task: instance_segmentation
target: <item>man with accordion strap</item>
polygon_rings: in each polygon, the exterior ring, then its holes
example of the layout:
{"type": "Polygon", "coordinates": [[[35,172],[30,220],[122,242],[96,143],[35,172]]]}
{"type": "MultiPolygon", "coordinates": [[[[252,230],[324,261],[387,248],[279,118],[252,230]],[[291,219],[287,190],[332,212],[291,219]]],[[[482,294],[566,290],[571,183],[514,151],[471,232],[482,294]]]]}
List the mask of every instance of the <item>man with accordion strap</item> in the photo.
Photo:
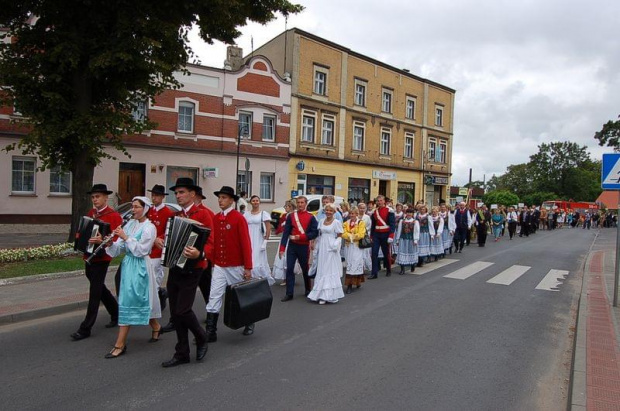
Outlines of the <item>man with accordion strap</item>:
{"type": "MultiPolygon", "coordinates": [[[[91,330],[96,320],[100,303],[102,302],[112,319],[105,327],[110,328],[116,326],[118,321],[118,305],[117,301],[105,284],[105,277],[112,258],[106,254],[103,249],[90,262],[85,264],[85,273],[90,283],[88,307],[85,318],[77,332],[70,335],[75,342],[87,338],[91,335],[91,330]]],[[[108,191],[106,184],[94,184],[92,188],[87,194],[91,194],[91,199],[94,208],[88,212],[88,217],[109,224],[110,232],[117,228],[122,222],[121,216],[107,205],[108,197],[114,191],[108,191]]],[[[94,236],[89,238],[88,244],[101,245],[103,239],[100,231],[94,236]]],[[[76,236],[91,235],[90,233],[82,233],[78,231],[76,236]]],[[[85,252],[84,261],[91,255],[85,252]]]]}
{"type": "MultiPolygon", "coordinates": [[[[209,342],[217,342],[217,324],[223,298],[227,285],[232,285],[251,278],[252,262],[252,249],[247,222],[241,213],[235,209],[235,203],[239,198],[234,192],[232,187],[225,186],[213,193],[218,197],[218,204],[221,211],[214,216],[213,244],[213,252],[211,256],[213,263],[212,279],[209,302],[207,306],[207,323],[206,328],[209,342]]],[[[245,327],[243,334],[248,336],[254,332],[254,323],[245,327]]]]}
{"type": "MultiPolygon", "coordinates": [[[[197,286],[207,262],[205,258],[212,245],[212,238],[210,235],[204,247],[197,248],[192,246],[185,246],[182,253],[183,257],[192,260],[198,260],[188,268],[180,268],[175,262],[170,267],[167,285],[170,309],[177,336],[177,343],[175,347],[175,353],[171,360],[162,363],[163,368],[172,367],[190,362],[190,347],[188,335],[189,330],[193,333],[196,339],[197,349],[196,360],[201,361],[207,353],[207,337],[205,331],[201,326],[192,308],[195,300],[197,286]]],[[[191,178],[178,178],[175,185],[169,189],[175,193],[178,204],[183,208],[176,216],[194,220],[200,223],[205,227],[212,230],[213,222],[208,212],[194,204],[197,193],[200,189],[191,178]]]]}
{"type": "MultiPolygon", "coordinates": [[[[205,302],[205,306],[209,303],[211,285],[212,277],[212,269],[213,265],[209,255],[207,257],[207,265],[202,274],[198,286],[203,296],[205,302]]],[[[200,208],[206,210],[209,214],[215,224],[215,213],[202,203],[202,200],[206,199],[201,188],[197,193],[196,201],[196,205],[200,208]]]]}

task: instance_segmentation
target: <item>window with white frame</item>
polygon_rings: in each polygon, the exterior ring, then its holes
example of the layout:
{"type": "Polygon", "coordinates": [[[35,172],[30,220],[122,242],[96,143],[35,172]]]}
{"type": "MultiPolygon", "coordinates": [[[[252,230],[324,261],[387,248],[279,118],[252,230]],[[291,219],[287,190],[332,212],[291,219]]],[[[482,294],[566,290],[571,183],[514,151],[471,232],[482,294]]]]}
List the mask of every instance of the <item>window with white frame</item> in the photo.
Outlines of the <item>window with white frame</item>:
{"type": "Polygon", "coordinates": [[[439,143],[436,158],[436,162],[444,163],[446,162],[447,144],[445,141],[440,140],[439,143]]]}
{"type": "Polygon", "coordinates": [[[36,161],[35,157],[12,157],[12,178],[11,191],[14,193],[35,194],[35,183],[36,161]]]}
{"type": "Polygon", "coordinates": [[[388,156],[390,155],[391,141],[391,130],[386,128],[382,128],[381,130],[380,149],[380,155],[384,155],[388,156]]]}
{"type": "Polygon", "coordinates": [[[263,134],[262,138],[266,141],[275,141],[276,120],[276,116],[267,115],[263,115],[263,134]]]}
{"type": "Polygon", "coordinates": [[[405,134],[404,147],[404,158],[409,159],[413,159],[414,145],[414,134],[410,132],[406,132],[405,134]]]}
{"type": "Polygon", "coordinates": [[[409,119],[413,120],[415,117],[415,108],[416,102],[415,98],[411,97],[408,96],[406,102],[406,112],[405,114],[407,119],[409,119]]]}
{"type": "Polygon", "coordinates": [[[438,126],[443,126],[443,107],[439,106],[435,106],[435,125],[438,126]]]}
{"type": "Polygon", "coordinates": [[[314,68],[314,86],[313,90],[315,94],[322,95],[326,95],[327,91],[327,69],[322,67],[316,66],[314,68]]]}
{"type": "Polygon", "coordinates": [[[195,104],[191,102],[181,101],[179,104],[178,119],[178,123],[177,130],[180,132],[189,133],[193,133],[194,129],[195,104]]]}
{"type": "Polygon", "coordinates": [[[252,128],[253,120],[252,113],[248,112],[239,112],[239,131],[241,138],[246,139],[251,139],[252,132],[252,128]]]}
{"type": "Polygon", "coordinates": [[[428,153],[428,157],[430,161],[435,161],[436,151],[436,146],[437,144],[436,139],[430,138],[432,139],[429,139],[428,153]]]}
{"type": "Polygon", "coordinates": [[[392,113],[392,107],[393,91],[388,89],[383,89],[382,94],[382,111],[388,113],[392,113]]]}
{"type": "Polygon", "coordinates": [[[303,142],[314,143],[315,138],[315,134],[316,114],[305,110],[302,114],[302,130],[301,141],[303,142]]]}
{"type": "Polygon", "coordinates": [[[334,146],[334,133],[335,117],[330,115],[324,115],[322,120],[322,124],[321,143],[323,145],[334,146]]]}
{"type": "Polygon", "coordinates": [[[260,178],[260,191],[259,195],[261,200],[274,200],[274,185],[275,175],[272,173],[261,173],[260,178]]]}
{"type": "Polygon", "coordinates": [[[363,123],[355,122],[353,125],[353,151],[363,151],[364,149],[365,126],[363,123]]]}
{"type": "Polygon", "coordinates": [[[71,194],[71,173],[66,171],[62,171],[60,167],[57,166],[50,169],[50,194],[71,194]]]}
{"type": "Polygon", "coordinates": [[[147,103],[145,100],[141,100],[136,103],[136,105],[132,113],[133,119],[137,122],[142,122],[146,120],[147,116],[147,103]]]}
{"type": "Polygon", "coordinates": [[[354,103],[355,105],[365,107],[366,105],[366,98],[367,82],[357,79],[355,79],[355,92],[354,103]]]}

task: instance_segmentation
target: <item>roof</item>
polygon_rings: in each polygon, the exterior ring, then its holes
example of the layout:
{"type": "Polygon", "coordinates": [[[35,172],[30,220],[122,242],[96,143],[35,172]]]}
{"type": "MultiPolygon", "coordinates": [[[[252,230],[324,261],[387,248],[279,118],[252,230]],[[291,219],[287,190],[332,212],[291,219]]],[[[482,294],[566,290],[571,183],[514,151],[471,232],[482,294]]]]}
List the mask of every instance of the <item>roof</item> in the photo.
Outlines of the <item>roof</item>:
{"type": "Polygon", "coordinates": [[[596,204],[603,205],[606,209],[616,210],[618,209],[618,205],[620,202],[620,191],[603,191],[596,200],[596,204]]]}

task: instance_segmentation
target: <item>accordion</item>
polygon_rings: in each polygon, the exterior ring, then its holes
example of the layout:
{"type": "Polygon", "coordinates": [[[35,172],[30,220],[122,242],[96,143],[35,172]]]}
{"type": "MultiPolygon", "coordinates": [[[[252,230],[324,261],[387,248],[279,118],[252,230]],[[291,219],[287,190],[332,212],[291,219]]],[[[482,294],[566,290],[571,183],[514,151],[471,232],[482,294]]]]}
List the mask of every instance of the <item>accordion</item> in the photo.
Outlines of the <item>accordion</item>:
{"type": "Polygon", "coordinates": [[[172,217],[168,219],[166,226],[164,244],[162,251],[162,265],[171,268],[175,267],[188,270],[192,269],[198,260],[196,259],[188,259],[183,255],[183,251],[186,246],[191,246],[202,250],[207,241],[211,230],[195,220],[181,217],[172,217]]]}
{"type": "Polygon", "coordinates": [[[260,279],[254,279],[227,286],[225,295],[224,314],[224,324],[231,329],[237,329],[265,319],[269,318],[273,299],[268,280],[265,277],[260,279]]]}
{"type": "Polygon", "coordinates": [[[89,254],[92,254],[98,244],[89,244],[88,240],[93,237],[97,236],[99,233],[103,238],[111,233],[110,224],[97,219],[85,216],[83,216],[80,222],[76,233],[74,245],[74,250],[89,254]]]}

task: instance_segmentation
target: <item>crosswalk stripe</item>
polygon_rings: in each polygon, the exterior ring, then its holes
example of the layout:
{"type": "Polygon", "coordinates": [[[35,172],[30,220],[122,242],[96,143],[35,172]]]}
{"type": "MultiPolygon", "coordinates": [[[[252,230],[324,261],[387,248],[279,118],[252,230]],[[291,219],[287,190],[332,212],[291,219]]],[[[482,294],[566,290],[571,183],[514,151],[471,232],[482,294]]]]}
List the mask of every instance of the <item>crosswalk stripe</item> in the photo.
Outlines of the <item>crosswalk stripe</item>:
{"type": "Polygon", "coordinates": [[[430,263],[421,267],[416,268],[414,273],[409,272],[407,273],[414,275],[422,275],[432,271],[439,268],[446,266],[460,260],[444,258],[435,262],[430,263]]]}
{"type": "Polygon", "coordinates": [[[468,278],[490,266],[495,263],[490,262],[478,261],[471,264],[461,268],[443,277],[447,278],[463,280],[468,278]]]}
{"type": "Polygon", "coordinates": [[[509,285],[511,284],[532,267],[528,267],[530,266],[513,265],[487,281],[487,283],[490,283],[504,285],[509,285]]]}
{"type": "Polygon", "coordinates": [[[535,289],[540,290],[555,291],[559,291],[557,288],[558,285],[562,284],[562,282],[569,273],[569,271],[551,269],[543,279],[536,287],[535,289]]]}

